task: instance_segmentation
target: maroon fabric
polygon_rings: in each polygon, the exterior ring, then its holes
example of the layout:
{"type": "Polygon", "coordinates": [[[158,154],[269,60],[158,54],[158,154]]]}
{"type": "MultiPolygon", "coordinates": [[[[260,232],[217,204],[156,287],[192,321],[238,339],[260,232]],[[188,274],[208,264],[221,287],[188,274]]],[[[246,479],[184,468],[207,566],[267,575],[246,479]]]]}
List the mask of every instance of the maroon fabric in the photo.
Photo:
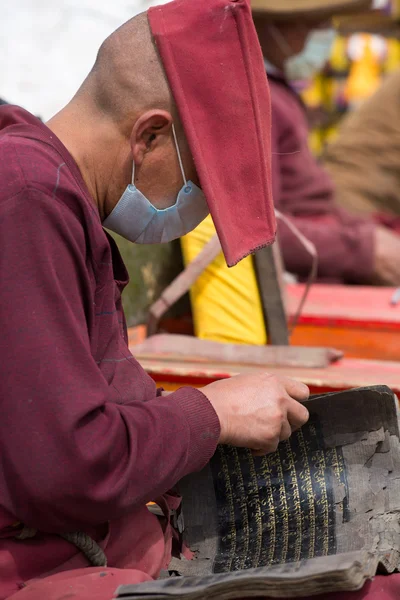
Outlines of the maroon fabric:
{"type": "MultiPolygon", "coordinates": [[[[145,580],[142,574],[131,570],[103,569],[84,569],[70,572],[46,579],[40,582],[30,584],[18,593],[12,596],[9,600],[65,600],[69,598],[76,600],[111,600],[119,585],[127,585],[145,580]]],[[[362,589],[356,592],[327,593],[302,599],[306,600],[397,600],[400,596],[400,574],[388,576],[378,576],[373,581],[366,583],[362,589]]]]}
{"type": "Polygon", "coordinates": [[[38,581],[30,583],[24,588],[12,596],[12,600],[100,600],[112,600],[115,596],[115,592],[120,585],[131,585],[134,583],[140,583],[151,579],[141,572],[130,569],[96,568],[85,568],[63,573],[38,581]]]}
{"type": "Polygon", "coordinates": [[[381,225],[389,229],[398,234],[400,234],[400,217],[396,216],[386,213],[377,213],[373,214],[374,221],[379,225],[381,225]]]}
{"type": "Polygon", "coordinates": [[[274,241],[276,227],[271,193],[270,106],[269,90],[260,47],[252,19],[249,0],[177,0],[168,4],[148,10],[149,21],[180,115],[195,163],[197,171],[228,265],[232,266],[250,253],[274,241]]]}
{"type": "Polygon", "coordinates": [[[103,231],[98,213],[76,165],[64,146],[44,124],[19,107],[0,107],[0,237],[2,244],[0,259],[1,300],[0,307],[0,327],[2,334],[0,392],[1,404],[0,439],[0,600],[8,596],[23,582],[53,570],[76,568],[88,565],[75,548],[54,534],[83,529],[104,545],[110,566],[135,568],[154,577],[166,562],[171,543],[170,532],[166,531],[167,546],[158,519],[147,511],[145,503],[164,493],[184,475],[204,466],[215,451],[219,433],[219,421],[210,403],[200,391],[186,387],[165,398],[157,395],[155,384],[129,352],[120,294],[129,279],[116,245],[103,231]],[[42,532],[34,541],[17,541],[10,535],[17,520],[42,532]]]}
{"type": "MultiPolygon", "coordinates": [[[[373,239],[374,223],[370,220],[352,216],[344,210],[336,206],[334,185],[328,173],[318,164],[309,147],[309,130],[305,110],[298,97],[283,80],[269,76],[272,108],[272,163],[274,204],[281,212],[290,217],[303,234],[315,244],[319,257],[319,281],[354,283],[361,283],[369,281],[372,275],[374,246],[373,239]]],[[[308,276],[311,266],[311,258],[307,252],[284,224],[279,223],[279,238],[285,264],[288,270],[303,278],[308,276]]]]}

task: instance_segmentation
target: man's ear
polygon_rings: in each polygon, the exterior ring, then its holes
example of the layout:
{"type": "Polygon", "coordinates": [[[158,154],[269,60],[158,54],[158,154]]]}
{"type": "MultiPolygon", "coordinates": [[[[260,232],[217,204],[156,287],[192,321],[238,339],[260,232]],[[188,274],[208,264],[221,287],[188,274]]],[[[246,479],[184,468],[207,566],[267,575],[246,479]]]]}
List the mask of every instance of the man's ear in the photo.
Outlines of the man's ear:
{"type": "Polygon", "coordinates": [[[173,120],[171,114],[167,111],[154,109],[147,111],[140,116],[135,123],[132,129],[130,141],[133,159],[136,166],[141,166],[146,153],[152,150],[161,143],[165,137],[170,137],[173,120]]]}

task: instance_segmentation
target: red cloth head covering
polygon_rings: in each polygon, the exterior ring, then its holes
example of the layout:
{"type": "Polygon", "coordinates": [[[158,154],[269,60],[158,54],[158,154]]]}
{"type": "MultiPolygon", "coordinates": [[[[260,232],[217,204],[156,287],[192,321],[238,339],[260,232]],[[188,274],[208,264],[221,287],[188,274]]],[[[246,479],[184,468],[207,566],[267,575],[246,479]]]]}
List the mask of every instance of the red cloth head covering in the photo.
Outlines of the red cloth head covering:
{"type": "Polygon", "coordinates": [[[252,18],[249,0],[176,0],[167,4],[149,9],[148,19],[180,116],[200,180],[228,265],[232,266],[250,253],[274,241],[276,228],[271,188],[270,95],[261,51],[252,18]]]}

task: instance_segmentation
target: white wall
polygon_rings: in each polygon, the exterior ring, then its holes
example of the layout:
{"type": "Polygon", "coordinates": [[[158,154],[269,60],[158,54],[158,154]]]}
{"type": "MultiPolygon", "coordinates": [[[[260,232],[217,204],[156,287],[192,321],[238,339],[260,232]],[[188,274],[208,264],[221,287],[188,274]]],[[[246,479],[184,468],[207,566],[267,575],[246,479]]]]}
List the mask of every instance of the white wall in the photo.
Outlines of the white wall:
{"type": "Polygon", "coordinates": [[[140,0],[15,0],[7,3],[7,10],[1,10],[0,29],[0,96],[9,102],[20,105],[46,120],[56,112],[72,97],[94,62],[97,50],[103,40],[122,23],[150,6],[164,1],[140,0]]]}

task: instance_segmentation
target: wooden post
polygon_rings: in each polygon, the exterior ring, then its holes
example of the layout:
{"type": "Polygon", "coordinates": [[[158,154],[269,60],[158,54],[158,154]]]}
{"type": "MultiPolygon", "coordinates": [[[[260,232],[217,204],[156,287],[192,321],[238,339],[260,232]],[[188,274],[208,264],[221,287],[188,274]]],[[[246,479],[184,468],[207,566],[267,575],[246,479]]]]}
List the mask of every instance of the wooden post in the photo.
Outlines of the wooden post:
{"type": "Polygon", "coordinates": [[[267,331],[268,343],[274,345],[289,345],[289,334],[284,299],[285,293],[284,288],[282,259],[280,253],[278,241],[272,246],[268,246],[258,251],[254,256],[254,260],[265,322],[267,331]]]}

